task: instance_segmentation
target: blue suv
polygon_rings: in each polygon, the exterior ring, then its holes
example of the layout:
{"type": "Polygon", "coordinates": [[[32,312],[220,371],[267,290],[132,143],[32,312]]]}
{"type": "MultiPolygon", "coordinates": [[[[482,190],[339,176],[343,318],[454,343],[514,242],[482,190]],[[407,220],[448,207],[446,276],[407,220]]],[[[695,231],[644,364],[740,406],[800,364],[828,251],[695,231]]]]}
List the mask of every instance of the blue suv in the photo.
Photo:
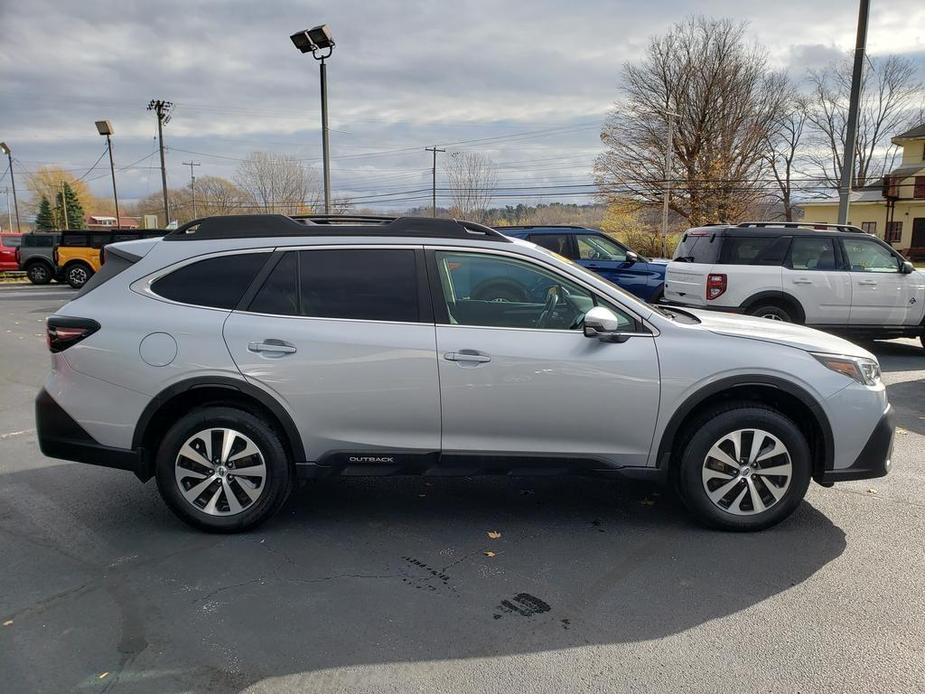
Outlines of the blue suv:
{"type": "Polygon", "coordinates": [[[598,230],[577,226],[517,226],[495,227],[506,235],[527,240],[577,263],[646,301],[655,302],[662,299],[667,260],[650,260],[636,253],[598,230]]]}

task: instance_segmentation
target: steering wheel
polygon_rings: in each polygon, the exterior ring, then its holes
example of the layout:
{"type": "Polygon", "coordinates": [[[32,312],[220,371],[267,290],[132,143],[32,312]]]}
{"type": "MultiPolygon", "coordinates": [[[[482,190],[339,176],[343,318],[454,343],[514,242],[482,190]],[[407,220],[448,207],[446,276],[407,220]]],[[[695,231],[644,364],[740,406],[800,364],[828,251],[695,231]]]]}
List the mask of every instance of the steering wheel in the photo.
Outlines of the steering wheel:
{"type": "Polygon", "coordinates": [[[548,327],[547,324],[552,315],[553,311],[557,305],[561,289],[558,285],[553,285],[548,288],[545,303],[543,309],[538,318],[536,324],[536,328],[543,328],[548,327]]]}

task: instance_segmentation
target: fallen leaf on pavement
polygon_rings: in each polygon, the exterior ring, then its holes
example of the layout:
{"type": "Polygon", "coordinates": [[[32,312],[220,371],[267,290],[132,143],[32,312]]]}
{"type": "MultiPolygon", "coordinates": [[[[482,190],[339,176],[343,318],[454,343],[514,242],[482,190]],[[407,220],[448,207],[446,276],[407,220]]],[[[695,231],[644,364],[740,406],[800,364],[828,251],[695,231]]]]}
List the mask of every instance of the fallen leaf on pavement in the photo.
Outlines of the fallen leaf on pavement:
{"type": "Polygon", "coordinates": [[[497,531],[489,531],[488,530],[487,535],[490,539],[498,539],[502,536],[501,532],[497,531]]]}
{"type": "Polygon", "coordinates": [[[653,506],[655,502],[647,497],[640,501],[641,505],[648,506],[653,506]]]}
{"type": "Polygon", "coordinates": [[[496,553],[491,551],[484,551],[483,554],[487,557],[495,557],[496,555],[496,553]]]}
{"type": "Polygon", "coordinates": [[[110,674],[108,671],[101,673],[98,677],[98,679],[103,679],[109,675],[110,674]]]}
{"type": "Polygon", "coordinates": [[[3,622],[3,626],[9,626],[13,624],[13,620],[8,620],[3,622]]]}
{"type": "Polygon", "coordinates": [[[869,492],[867,493],[875,494],[877,493],[877,489],[873,488],[869,488],[867,491],[869,492]]]}

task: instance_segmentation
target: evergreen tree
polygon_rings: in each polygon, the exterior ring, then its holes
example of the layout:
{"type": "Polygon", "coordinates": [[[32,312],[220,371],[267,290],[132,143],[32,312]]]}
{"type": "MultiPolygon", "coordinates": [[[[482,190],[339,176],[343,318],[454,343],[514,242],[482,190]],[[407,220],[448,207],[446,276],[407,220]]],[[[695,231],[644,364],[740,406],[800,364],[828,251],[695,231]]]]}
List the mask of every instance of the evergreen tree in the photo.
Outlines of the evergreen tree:
{"type": "MultiPolygon", "coordinates": [[[[74,191],[68,183],[64,181],[63,186],[63,195],[65,208],[67,213],[66,216],[68,228],[73,229],[81,229],[85,228],[84,210],[77,196],[74,191]]],[[[63,213],[60,219],[64,219],[63,213]]]]}
{"type": "Polygon", "coordinates": [[[36,230],[52,230],[56,228],[55,219],[52,209],[47,197],[42,196],[38,211],[35,220],[35,226],[36,230]]]}

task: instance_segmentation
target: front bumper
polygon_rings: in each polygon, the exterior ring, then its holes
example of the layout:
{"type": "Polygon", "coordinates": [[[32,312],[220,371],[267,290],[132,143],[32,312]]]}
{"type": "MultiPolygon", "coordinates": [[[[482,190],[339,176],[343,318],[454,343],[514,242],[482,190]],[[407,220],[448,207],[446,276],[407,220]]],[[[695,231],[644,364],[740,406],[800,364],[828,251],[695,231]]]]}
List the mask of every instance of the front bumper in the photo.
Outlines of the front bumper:
{"type": "Polygon", "coordinates": [[[819,484],[829,485],[836,482],[876,478],[885,476],[890,470],[895,427],[892,406],[888,406],[886,410],[874,429],[865,445],[853,463],[849,467],[822,471],[813,477],[819,484]]]}
{"type": "Polygon", "coordinates": [[[37,436],[42,453],[49,457],[130,471],[144,482],[152,476],[149,467],[146,463],[141,449],[132,450],[111,447],[100,444],[87,433],[52,397],[46,390],[42,389],[36,399],[35,407],[37,436]]]}

